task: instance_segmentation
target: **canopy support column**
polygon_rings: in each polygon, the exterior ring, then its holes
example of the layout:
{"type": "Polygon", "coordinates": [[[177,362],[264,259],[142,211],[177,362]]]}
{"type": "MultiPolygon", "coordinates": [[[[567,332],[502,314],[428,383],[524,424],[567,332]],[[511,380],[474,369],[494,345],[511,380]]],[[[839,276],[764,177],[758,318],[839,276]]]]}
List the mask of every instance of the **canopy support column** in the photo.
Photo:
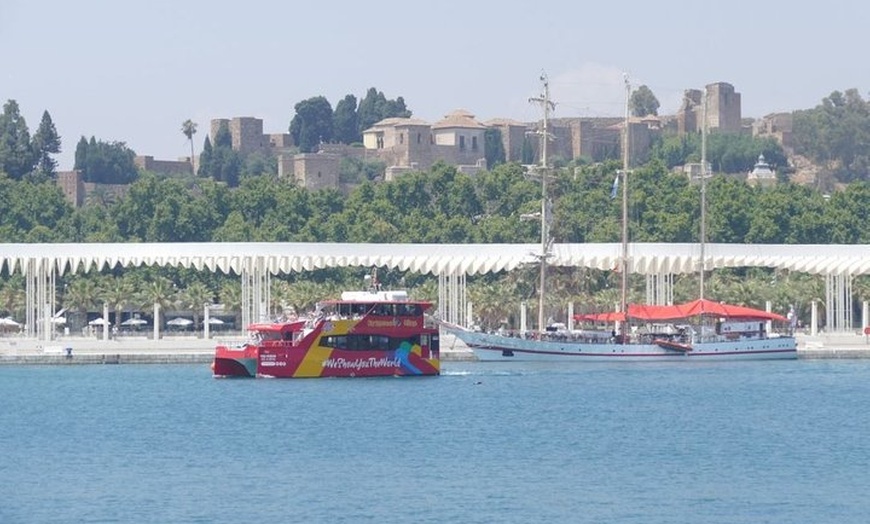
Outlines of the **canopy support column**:
{"type": "Polygon", "coordinates": [[[852,276],[846,273],[834,274],[830,274],[826,275],[826,321],[825,330],[827,333],[838,332],[849,332],[852,328],[852,320],[853,316],[852,309],[852,276]]]}
{"type": "Polygon", "coordinates": [[[454,324],[470,327],[470,319],[468,319],[466,314],[468,311],[466,285],[466,274],[453,272],[451,273],[440,273],[438,288],[439,293],[438,304],[438,313],[440,318],[445,321],[454,324]]]}
{"type": "Polygon", "coordinates": [[[56,309],[56,277],[51,258],[29,258],[23,270],[25,277],[26,308],[25,315],[26,328],[25,333],[28,338],[34,338],[44,341],[51,341],[53,337],[52,315],[56,309]]]}
{"type": "Polygon", "coordinates": [[[241,304],[242,330],[246,332],[249,325],[253,323],[267,321],[269,317],[269,306],[271,302],[270,293],[270,276],[267,270],[264,257],[247,257],[242,265],[241,278],[241,293],[242,297],[241,304]]]}
{"type": "Polygon", "coordinates": [[[652,305],[673,305],[673,274],[658,273],[654,274],[646,275],[646,303],[652,305]]]}

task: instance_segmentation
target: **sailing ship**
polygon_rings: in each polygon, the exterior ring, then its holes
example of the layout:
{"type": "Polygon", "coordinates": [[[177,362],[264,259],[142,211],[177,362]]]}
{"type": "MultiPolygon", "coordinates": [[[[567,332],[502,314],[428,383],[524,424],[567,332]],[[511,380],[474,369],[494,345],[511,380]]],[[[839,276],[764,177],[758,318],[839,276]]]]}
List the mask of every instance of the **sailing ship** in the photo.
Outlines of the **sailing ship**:
{"type": "Polygon", "coordinates": [[[479,360],[560,360],[571,359],[587,361],[727,360],[791,359],[797,356],[795,339],[789,331],[787,318],[767,311],[715,302],[704,298],[705,226],[706,120],[702,129],[700,299],[685,304],[662,306],[627,304],[628,245],[627,178],[629,163],[629,113],[628,106],[631,90],[627,77],[623,152],[623,167],[617,176],[622,178],[622,248],[619,266],[621,278],[621,302],[619,311],[597,315],[579,315],[577,321],[597,323],[613,323],[616,327],[610,331],[600,328],[573,330],[545,329],[543,308],[546,260],[548,256],[546,170],[547,119],[551,105],[546,77],[542,77],[545,89],[543,98],[532,101],[542,101],[544,108],[542,147],[542,243],[538,325],[538,333],[483,333],[452,324],[442,324],[445,331],[455,336],[468,346],[479,360]],[[783,325],[782,333],[773,328],[777,325],[783,325]]]}

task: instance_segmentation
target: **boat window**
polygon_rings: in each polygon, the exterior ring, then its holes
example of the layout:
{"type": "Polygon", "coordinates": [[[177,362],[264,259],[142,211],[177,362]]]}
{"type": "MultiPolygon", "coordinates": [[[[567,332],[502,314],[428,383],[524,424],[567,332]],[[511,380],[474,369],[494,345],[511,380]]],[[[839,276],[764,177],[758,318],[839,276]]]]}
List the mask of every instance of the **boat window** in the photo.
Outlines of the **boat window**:
{"type": "Polygon", "coordinates": [[[393,304],[378,304],[374,309],[374,314],[378,316],[394,316],[393,304]]]}
{"type": "Polygon", "coordinates": [[[369,307],[367,304],[352,304],[352,316],[360,317],[366,315],[368,311],[369,307]]]}
{"type": "Polygon", "coordinates": [[[348,337],[343,335],[339,335],[337,336],[326,336],[321,338],[320,345],[322,347],[330,347],[338,349],[348,349],[348,337]]]}
{"type": "Polygon", "coordinates": [[[417,304],[397,304],[397,315],[402,316],[411,316],[416,317],[421,315],[422,311],[421,307],[417,304]]]}

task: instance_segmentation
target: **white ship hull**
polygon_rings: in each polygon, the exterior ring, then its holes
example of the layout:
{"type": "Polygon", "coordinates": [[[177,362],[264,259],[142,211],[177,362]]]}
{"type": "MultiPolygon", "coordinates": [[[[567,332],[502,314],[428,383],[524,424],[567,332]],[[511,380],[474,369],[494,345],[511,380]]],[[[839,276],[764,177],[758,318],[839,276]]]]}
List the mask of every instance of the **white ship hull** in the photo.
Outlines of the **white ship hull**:
{"type": "Polygon", "coordinates": [[[459,329],[448,330],[466,344],[480,361],[684,361],[793,359],[797,358],[796,341],[794,337],[787,336],[740,340],[720,340],[700,342],[685,346],[652,343],[648,344],[593,343],[563,340],[539,340],[476,332],[459,329]]]}

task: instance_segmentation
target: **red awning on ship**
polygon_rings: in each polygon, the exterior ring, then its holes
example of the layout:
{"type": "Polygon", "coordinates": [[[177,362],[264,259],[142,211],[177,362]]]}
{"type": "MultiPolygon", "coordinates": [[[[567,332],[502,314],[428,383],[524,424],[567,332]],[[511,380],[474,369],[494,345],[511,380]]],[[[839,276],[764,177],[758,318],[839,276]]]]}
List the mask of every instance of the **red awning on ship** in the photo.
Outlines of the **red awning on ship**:
{"type": "Polygon", "coordinates": [[[685,318],[696,316],[714,316],[730,318],[739,318],[786,321],[786,317],[773,313],[748,307],[726,304],[704,299],[700,299],[683,304],[669,306],[629,305],[629,317],[645,320],[669,320],[685,318]]]}
{"type": "Polygon", "coordinates": [[[623,312],[604,312],[606,313],[588,314],[581,314],[575,315],[575,320],[578,321],[601,322],[606,323],[618,321],[623,321],[625,317],[623,312]]]}
{"type": "MultiPolygon", "coordinates": [[[[712,316],[730,318],[744,318],[749,319],[772,320],[786,322],[786,318],[780,315],[748,307],[726,304],[704,299],[700,299],[686,303],[669,306],[632,304],[628,306],[628,314],[629,318],[649,321],[682,319],[697,316],[712,316]]],[[[626,317],[620,312],[610,312],[606,313],[576,315],[575,319],[579,321],[608,322],[621,321],[626,317]]]]}

